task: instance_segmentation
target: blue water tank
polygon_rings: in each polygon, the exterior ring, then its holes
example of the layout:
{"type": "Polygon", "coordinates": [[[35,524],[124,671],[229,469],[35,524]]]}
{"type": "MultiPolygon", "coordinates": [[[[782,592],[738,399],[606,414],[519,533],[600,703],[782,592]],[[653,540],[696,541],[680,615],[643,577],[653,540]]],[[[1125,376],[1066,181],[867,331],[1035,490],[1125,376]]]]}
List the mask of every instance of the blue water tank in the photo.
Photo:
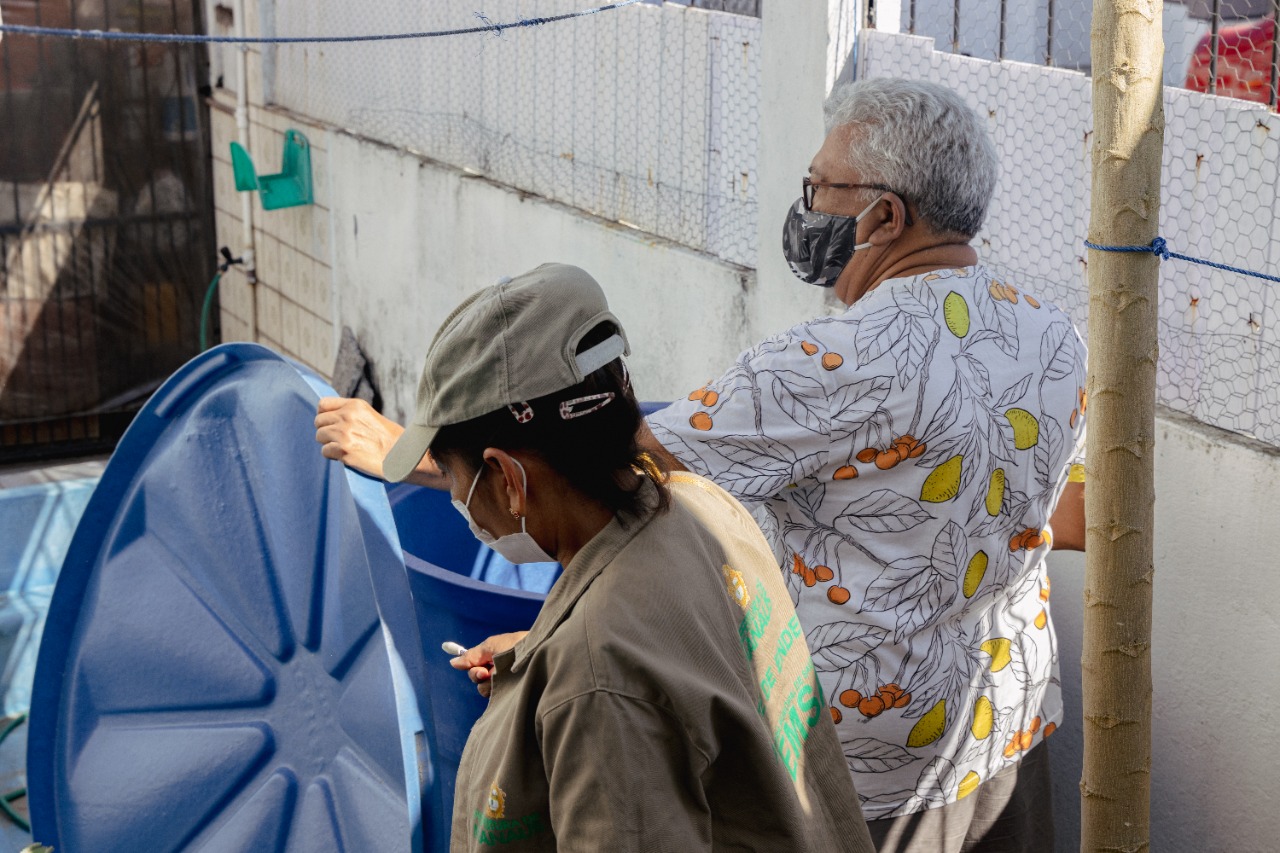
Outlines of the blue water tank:
{"type": "Polygon", "coordinates": [[[28,787],[34,839],[61,851],[286,851],[290,853],[421,850],[423,795],[433,778],[420,717],[422,655],[396,532],[382,486],[319,456],[312,426],[317,399],[333,391],[309,373],[259,345],[237,344],[215,348],[184,366],[154,395],[123,438],[84,513],[54,593],[36,672],[28,751],[28,787]]]}

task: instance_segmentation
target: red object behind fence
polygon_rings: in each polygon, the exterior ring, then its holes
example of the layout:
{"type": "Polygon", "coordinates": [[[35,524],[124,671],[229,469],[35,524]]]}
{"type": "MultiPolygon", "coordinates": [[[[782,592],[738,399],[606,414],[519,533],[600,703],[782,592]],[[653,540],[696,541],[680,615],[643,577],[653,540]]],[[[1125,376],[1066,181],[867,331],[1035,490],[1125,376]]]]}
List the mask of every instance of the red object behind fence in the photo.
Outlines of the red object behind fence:
{"type": "Polygon", "coordinates": [[[1264,20],[1222,27],[1218,35],[1217,64],[1213,74],[1215,85],[1211,88],[1212,35],[1208,34],[1202,37],[1193,54],[1186,80],[1186,89],[1274,105],[1273,73],[1275,34],[1275,23],[1273,19],[1264,20]]]}

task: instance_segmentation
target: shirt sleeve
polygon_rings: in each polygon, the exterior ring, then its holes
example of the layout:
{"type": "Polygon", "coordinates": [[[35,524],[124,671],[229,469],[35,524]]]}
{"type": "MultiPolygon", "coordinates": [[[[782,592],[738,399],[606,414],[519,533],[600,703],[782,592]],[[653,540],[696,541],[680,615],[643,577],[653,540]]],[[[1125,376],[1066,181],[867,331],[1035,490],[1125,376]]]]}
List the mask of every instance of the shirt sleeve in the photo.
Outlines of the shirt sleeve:
{"type": "Polygon", "coordinates": [[[621,853],[644,853],[655,850],[711,851],[712,846],[710,810],[700,783],[708,761],[689,739],[684,726],[667,710],[648,702],[607,691],[595,691],[577,697],[545,713],[540,724],[541,746],[549,784],[551,821],[559,850],[589,853],[605,850],[621,853]]]}
{"type": "Polygon", "coordinates": [[[831,369],[816,355],[816,347],[792,332],[770,338],[742,354],[725,374],[650,417],[648,423],[658,441],[692,471],[711,479],[743,503],[755,506],[779,494],[784,488],[820,470],[827,462],[831,442],[828,393],[821,371],[831,369]]]}

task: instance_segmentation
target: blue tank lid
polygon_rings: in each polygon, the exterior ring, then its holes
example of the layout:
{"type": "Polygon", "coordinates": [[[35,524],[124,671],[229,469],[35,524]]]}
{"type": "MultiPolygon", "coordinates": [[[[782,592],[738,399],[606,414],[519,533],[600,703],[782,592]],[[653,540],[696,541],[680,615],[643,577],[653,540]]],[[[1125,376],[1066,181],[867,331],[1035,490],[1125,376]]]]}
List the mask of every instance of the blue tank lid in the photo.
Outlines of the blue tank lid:
{"type": "Polygon", "coordinates": [[[421,806],[432,768],[419,760],[423,738],[419,709],[422,657],[399,543],[382,485],[320,457],[312,423],[318,396],[334,393],[304,369],[255,344],[232,344],[211,350],[181,368],[149,401],[120,443],[78,527],[52,600],[36,673],[28,752],[29,802],[35,839],[58,850],[81,851],[402,851],[422,849],[421,806]]]}

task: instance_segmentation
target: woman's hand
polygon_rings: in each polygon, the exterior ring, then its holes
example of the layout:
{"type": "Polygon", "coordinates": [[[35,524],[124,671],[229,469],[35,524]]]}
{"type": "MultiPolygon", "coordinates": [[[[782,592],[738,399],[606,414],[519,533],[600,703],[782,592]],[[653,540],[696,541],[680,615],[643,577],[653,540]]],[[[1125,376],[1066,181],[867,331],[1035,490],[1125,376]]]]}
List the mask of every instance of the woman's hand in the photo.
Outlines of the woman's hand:
{"type": "Polygon", "coordinates": [[[453,658],[450,662],[454,668],[466,671],[470,679],[476,686],[482,696],[489,697],[492,687],[491,682],[494,656],[512,648],[530,632],[519,631],[489,637],[478,645],[469,649],[463,654],[453,658]]]}

